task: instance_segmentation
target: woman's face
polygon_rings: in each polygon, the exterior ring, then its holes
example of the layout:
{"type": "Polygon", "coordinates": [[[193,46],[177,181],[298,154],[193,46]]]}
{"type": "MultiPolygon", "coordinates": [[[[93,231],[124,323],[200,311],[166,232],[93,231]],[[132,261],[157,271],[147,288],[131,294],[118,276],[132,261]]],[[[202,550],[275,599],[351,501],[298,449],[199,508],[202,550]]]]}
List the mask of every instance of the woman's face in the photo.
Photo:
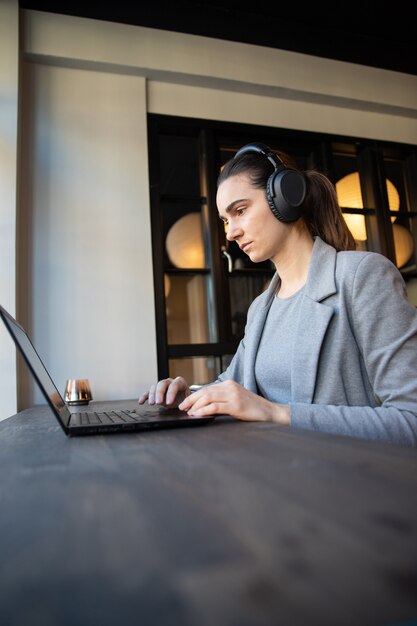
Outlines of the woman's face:
{"type": "Polygon", "coordinates": [[[217,205],[220,217],[226,224],[227,237],[228,241],[235,241],[239,246],[255,264],[269,259],[276,263],[287,241],[290,229],[289,225],[281,222],[274,216],[268,204],[264,189],[257,189],[252,186],[248,177],[244,173],[226,179],[219,187],[217,193],[217,205]]]}

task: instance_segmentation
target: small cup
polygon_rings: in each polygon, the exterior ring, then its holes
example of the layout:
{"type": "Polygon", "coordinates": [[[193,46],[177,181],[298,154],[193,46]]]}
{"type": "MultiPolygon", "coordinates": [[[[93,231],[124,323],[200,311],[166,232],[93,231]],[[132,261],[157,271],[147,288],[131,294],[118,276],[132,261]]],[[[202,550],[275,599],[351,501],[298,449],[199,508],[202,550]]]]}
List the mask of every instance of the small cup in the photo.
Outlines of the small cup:
{"type": "Polygon", "coordinates": [[[92,394],[89,381],[88,379],[68,379],[66,383],[64,398],[65,402],[69,405],[87,405],[92,399],[92,394]]]}

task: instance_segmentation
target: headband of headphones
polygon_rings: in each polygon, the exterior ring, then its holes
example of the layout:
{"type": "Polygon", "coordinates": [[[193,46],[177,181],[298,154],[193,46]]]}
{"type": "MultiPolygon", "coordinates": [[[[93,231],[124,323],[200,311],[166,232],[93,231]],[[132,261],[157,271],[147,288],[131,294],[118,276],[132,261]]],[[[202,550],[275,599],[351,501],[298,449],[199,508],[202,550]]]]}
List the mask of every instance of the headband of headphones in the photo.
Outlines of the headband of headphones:
{"type": "Polygon", "coordinates": [[[306,183],[305,178],[301,172],[292,168],[286,167],[280,158],[266,145],[262,143],[255,142],[243,146],[236,154],[234,158],[236,159],[248,153],[256,153],[260,154],[268,159],[274,167],[274,171],[269,178],[266,185],[266,195],[268,203],[274,215],[281,221],[288,223],[297,221],[302,216],[302,205],[304,201],[306,193],[306,183]]]}
{"type": "Polygon", "coordinates": [[[263,155],[269,160],[276,170],[281,167],[285,167],[281,159],[266,145],[258,142],[254,142],[246,145],[239,149],[234,158],[236,159],[244,154],[249,153],[258,153],[263,155]]]}

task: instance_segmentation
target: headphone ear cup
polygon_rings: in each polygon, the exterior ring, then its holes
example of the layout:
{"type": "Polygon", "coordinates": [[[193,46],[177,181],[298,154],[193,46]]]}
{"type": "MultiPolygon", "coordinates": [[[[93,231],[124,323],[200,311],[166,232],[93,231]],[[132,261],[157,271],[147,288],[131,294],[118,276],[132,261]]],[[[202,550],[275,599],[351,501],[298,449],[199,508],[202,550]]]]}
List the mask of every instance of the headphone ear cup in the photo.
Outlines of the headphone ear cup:
{"type": "Polygon", "coordinates": [[[274,175],[274,174],[268,179],[266,187],[266,196],[270,209],[277,219],[281,220],[281,218],[280,214],[275,205],[274,199],[271,194],[270,189],[270,184],[271,180],[274,175]]]}
{"type": "Polygon", "coordinates": [[[269,205],[274,215],[280,220],[287,223],[295,222],[302,216],[302,205],[304,201],[306,193],[306,182],[304,176],[298,171],[285,168],[281,168],[273,173],[267,181],[266,194],[269,205]]]}

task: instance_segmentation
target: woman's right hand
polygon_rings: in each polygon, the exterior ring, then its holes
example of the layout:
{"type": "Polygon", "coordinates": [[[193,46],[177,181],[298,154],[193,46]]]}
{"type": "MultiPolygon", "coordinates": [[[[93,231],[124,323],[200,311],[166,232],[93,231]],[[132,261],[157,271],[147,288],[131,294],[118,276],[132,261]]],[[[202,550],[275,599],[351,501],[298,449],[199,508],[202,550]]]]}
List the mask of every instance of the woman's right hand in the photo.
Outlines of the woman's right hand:
{"type": "Polygon", "coordinates": [[[138,402],[140,404],[144,404],[147,400],[149,405],[162,405],[172,407],[177,407],[186,397],[190,395],[191,391],[187,382],[183,377],[179,376],[174,379],[170,378],[160,380],[157,384],[150,387],[149,391],[145,392],[139,397],[138,402]]]}

